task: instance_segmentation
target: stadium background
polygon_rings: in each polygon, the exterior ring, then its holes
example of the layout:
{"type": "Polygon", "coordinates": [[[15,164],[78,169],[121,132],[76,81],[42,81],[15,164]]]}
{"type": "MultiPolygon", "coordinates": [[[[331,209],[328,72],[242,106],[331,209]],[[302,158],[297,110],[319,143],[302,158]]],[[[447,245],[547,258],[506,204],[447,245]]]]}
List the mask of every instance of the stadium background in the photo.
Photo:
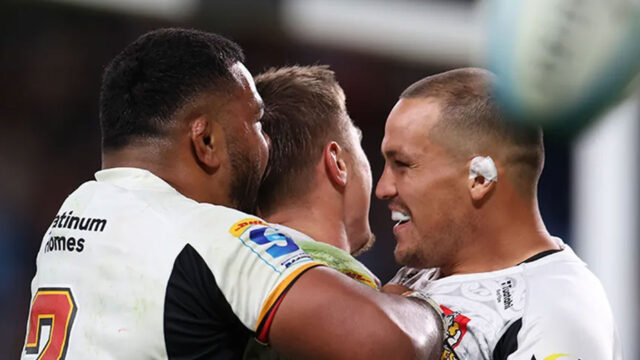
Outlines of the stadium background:
{"type": "MultiPolygon", "coordinates": [[[[330,64],[345,91],[350,115],[364,133],[363,146],[371,162],[375,186],[384,164],[379,149],[386,117],[403,88],[422,77],[453,68],[472,64],[480,50],[481,27],[476,27],[475,1],[459,0],[454,1],[402,0],[390,5],[384,1],[342,0],[162,0],[134,1],[67,0],[38,2],[0,2],[0,181],[0,358],[17,358],[23,344],[30,294],[29,283],[35,272],[35,258],[42,236],[65,197],[100,168],[100,153],[97,105],[101,73],[107,62],[127,44],[146,31],[167,26],[193,27],[223,34],[239,43],[247,56],[247,66],[254,75],[270,67],[288,64],[330,64]]],[[[583,176],[591,177],[593,152],[601,153],[602,149],[580,150],[596,142],[601,131],[596,124],[579,137],[569,139],[555,134],[545,134],[547,158],[539,189],[542,216],[550,232],[576,247],[583,256],[595,252],[580,244],[576,235],[593,233],[585,222],[584,207],[595,207],[604,213],[610,205],[627,215],[622,226],[614,216],[611,226],[626,227],[619,247],[634,255],[638,232],[638,191],[622,194],[623,204],[607,197],[606,189],[592,188],[586,190],[603,193],[613,204],[601,205],[582,201],[584,195],[576,191],[583,176]]],[[[613,282],[604,280],[606,289],[617,293],[612,301],[628,359],[638,359],[636,344],[638,313],[632,306],[637,304],[637,266],[619,259],[625,253],[606,253],[607,258],[618,259],[612,264],[626,264],[624,270],[610,269],[612,263],[603,261],[602,269],[615,273],[613,282]]],[[[374,249],[360,258],[385,282],[397,269],[392,256],[394,241],[391,231],[392,223],[385,202],[372,199],[371,223],[378,240],[374,249]]],[[[629,143],[621,149],[627,159],[622,186],[632,185],[638,176],[638,103],[636,95],[621,116],[634,132],[629,143]]]]}

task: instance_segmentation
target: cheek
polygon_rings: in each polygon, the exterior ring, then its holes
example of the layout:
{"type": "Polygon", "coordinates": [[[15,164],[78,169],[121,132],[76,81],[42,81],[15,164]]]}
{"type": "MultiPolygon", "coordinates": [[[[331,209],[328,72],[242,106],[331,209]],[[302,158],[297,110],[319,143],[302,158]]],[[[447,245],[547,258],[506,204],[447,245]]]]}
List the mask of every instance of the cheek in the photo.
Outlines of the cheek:
{"type": "Polygon", "coordinates": [[[423,183],[424,184],[407,184],[403,186],[404,193],[399,192],[403,202],[411,213],[413,226],[413,236],[418,238],[427,237],[440,226],[439,222],[445,220],[442,215],[449,211],[447,202],[443,202],[443,194],[423,183]]]}
{"type": "Polygon", "coordinates": [[[362,170],[361,175],[364,194],[369,203],[370,199],[372,192],[372,177],[370,169],[367,167],[363,169],[362,170]]]}
{"type": "Polygon", "coordinates": [[[254,130],[259,142],[260,147],[263,152],[268,155],[270,146],[270,138],[262,131],[262,127],[258,125],[256,125],[255,127],[254,125],[254,130]]]}
{"type": "Polygon", "coordinates": [[[268,148],[266,144],[267,143],[261,142],[259,145],[254,147],[258,153],[257,156],[259,158],[260,162],[260,166],[261,174],[264,174],[265,171],[267,166],[268,160],[268,148]]]}
{"type": "Polygon", "coordinates": [[[428,182],[424,181],[415,181],[408,179],[396,180],[396,188],[399,196],[404,204],[407,206],[414,216],[419,215],[423,208],[425,208],[432,199],[429,188],[428,182]]]}
{"type": "Polygon", "coordinates": [[[263,153],[263,156],[265,160],[265,164],[267,162],[269,155],[269,151],[271,146],[270,144],[270,140],[264,136],[262,132],[260,132],[261,145],[261,149],[263,153]]]}
{"type": "Polygon", "coordinates": [[[247,136],[245,141],[248,141],[250,147],[252,151],[260,160],[263,171],[266,165],[268,158],[269,148],[268,141],[263,134],[259,125],[256,125],[254,122],[247,130],[247,136]]]}
{"type": "Polygon", "coordinates": [[[351,209],[350,211],[353,215],[353,219],[357,218],[360,223],[362,219],[368,219],[371,195],[371,184],[367,182],[366,178],[362,179],[361,174],[353,174],[351,186],[346,195],[347,196],[346,203],[351,209]]]}

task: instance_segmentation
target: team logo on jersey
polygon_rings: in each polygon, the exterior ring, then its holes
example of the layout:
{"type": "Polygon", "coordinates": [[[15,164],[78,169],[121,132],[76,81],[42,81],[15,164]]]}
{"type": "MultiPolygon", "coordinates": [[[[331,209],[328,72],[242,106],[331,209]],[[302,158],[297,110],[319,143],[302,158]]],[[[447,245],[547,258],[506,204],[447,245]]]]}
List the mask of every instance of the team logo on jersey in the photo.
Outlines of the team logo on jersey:
{"type": "Polygon", "coordinates": [[[254,225],[259,225],[268,226],[268,223],[260,219],[254,218],[245,218],[233,224],[229,231],[234,237],[239,237],[250,227],[254,225]]]}
{"type": "Polygon", "coordinates": [[[441,360],[458,360],[459,358],[455,353],[455,349],[460,343],[467,331],[467,325],[470,320],[469,318],[456,311],[451,310],[445,306],[440,305],[444,315],[444,319],[446,330],[444,344],[444,349],[441,360]]]}
{"type": "Polygon", "coordinates": [[[265,246],[265,252],[275,259],[299,250],[298,245],[289,237],[269,227],[258,227],[258,228],[251,230],[249,234],[249,240],[254,243],[261,246],[265,246]]]}
{"type": "Polygon", "coordinates": [[[296,263],[312,260],[311,256],[301,250],[297,244],[288,236],[278,231],[262,220],[255,218],[246,218],[235,223],[229,230],[231,234],[241,240],[244,245],[252,249],[260,258],[271,266],[278,265],[287,268],[296,263]]]}

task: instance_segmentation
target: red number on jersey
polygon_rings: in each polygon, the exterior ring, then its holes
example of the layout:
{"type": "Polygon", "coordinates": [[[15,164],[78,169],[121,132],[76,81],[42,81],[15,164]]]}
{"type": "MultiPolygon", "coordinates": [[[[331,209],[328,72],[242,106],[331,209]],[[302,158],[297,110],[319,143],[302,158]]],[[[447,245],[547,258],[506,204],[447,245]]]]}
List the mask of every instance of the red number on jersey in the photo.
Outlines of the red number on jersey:
{"type": "Polygon", "coordinates": [[[71,292],[70,288],[39,288],[34,298],[31,309],[27,338],[25,349],[27,354],[40,354],[36,360],[61,360],[65,358],[66,352],[68,346],[69,336],[76,312],[77,307],[71,292]],[[41,348],[42,338],[42,330],[44,326],[49,326],[49,334],[46,343],[41,348]]]}

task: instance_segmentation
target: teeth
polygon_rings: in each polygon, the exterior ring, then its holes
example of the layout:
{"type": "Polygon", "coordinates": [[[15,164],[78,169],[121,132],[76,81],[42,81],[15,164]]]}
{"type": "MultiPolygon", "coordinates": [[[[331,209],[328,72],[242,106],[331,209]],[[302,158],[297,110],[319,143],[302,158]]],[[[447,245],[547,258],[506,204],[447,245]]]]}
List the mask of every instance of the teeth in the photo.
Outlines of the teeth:
{"type": "Polygon", "coordinates": [[[391,219],[394,221],[404,222],[410,220],[410,216],[398,211],[392,211],[391,214],[391,219]]]}

